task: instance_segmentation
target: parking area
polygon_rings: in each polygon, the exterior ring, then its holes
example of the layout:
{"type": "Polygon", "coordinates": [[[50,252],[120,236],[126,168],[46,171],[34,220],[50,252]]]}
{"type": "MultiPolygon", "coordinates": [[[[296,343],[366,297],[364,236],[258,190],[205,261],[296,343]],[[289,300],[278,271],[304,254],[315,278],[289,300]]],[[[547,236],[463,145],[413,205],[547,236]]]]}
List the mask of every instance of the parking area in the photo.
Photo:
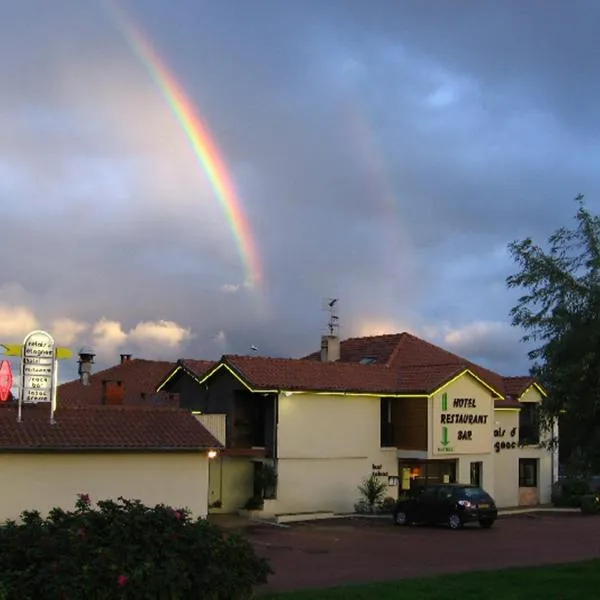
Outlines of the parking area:
{"type": "Polygon", "coordinates": [[[351,518],[297,524],[284,528],[273,526],[253,528],[248,534],[258,553],[270,560],[275,572],[265,589],[275,591],[322,587],[424,576],[437,574],[576,561],[600,557],[600,517],[583,517],[577,514],[569,515],[527,514],[500,518],[491,530],[483,530],[476,526],[457,531],[433,527],[394,527],[388,520],[351,518]]]}

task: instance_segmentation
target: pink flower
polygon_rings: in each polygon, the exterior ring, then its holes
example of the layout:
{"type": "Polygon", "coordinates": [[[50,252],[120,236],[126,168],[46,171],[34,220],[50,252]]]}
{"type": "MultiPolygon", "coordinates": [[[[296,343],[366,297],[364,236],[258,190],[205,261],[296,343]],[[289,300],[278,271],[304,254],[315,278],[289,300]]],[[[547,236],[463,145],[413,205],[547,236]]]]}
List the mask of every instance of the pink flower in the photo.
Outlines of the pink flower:
{"type": "Polygon", "coordinates": [[[118,586],[121,587],[125,586],[128,580],[126,576],[124,575],[119,575],[117,582],[118,586]]]}
{"type": "Polygon", "coordinates": [[[89,494],[85,493],[86,494],[80,494],[79,497],[82,502],[87,505],[88,505],[91,503],[89,494]]]}

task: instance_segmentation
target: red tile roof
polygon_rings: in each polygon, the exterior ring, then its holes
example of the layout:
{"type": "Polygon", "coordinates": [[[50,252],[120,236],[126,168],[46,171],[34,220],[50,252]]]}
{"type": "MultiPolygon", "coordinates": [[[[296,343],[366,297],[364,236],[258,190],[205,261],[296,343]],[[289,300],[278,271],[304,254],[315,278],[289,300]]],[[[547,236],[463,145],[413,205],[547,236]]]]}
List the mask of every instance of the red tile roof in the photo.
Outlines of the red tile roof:
{"type": "Polygon", "coordinates": [[[504,385],[507,396],[518,398],[533,384],[537,381],[533,376],[519,376],[515,377],[504,377],[504,385]]]}
{"type": "Polygon", "coordinates": [[[203,377],[205,374],[217,364],[216,361],[208,360],[183,359],[177,362],[195,376],[199,378],[203,377]]]}
{"type": "Polygon", "coordinates": [[[17,423],[17,410],[15,406],[0,408],[0,451],[75,451],[79,450],[114,451],[190,451],[214,448],[218,449],[222,446],[189,411],[167,407],[111,406],[91,406],[75,408],[60,408],[55,412],[55,424],[49,423],[49,405],[24,406],[22,422],[17,423]]]}
{"type": "Polygon", "coordinates": [[[254,390],[327,391],[333,392],[387,394],[429,394],[470,366],[463,364],[420,364],[407,369],[389,365],[367,365],[354,362],[324,362],[312,360],[286,359],[255,356],[224,355],[221,361],[229,367],[254,390]]]}
{"type": "MultiPolygon", "coordinates": [[[[405,332],[401,333],[347,339],[340,342],[340,362],[356,364],[368,357],[376,359],[370,366],[385,365],[398,372],[402,383],[408,387],[431,391],[462,370],[469,369],[487,384],[504,396],[514,395],[519,396],[535,380],[531,377],[505,377],[411,334],[405,332]]],[[[304,360],[313,361],[320,361],[320,352],[315,352],[305,357],[304,360]]],[[[497,406],[508,407],[508,400],[498,400],[497,406]]]]}
{"type": "Polygon", "coordinates": [[[178,397],[162,393],[157,394],[155,391],[158,384],[177,363],[172,362],[137,359],[131,359],[122,363],[92,374],[90,378],[90,385],[84,386],[79,379],[65,383],[59,386],[57,391],[58,405],[62,407],[100,405],[102,401],[103,391],[103,381],[121,381],[124,388],[124,405],[165,405],[178,406],[178,397]]]}
{"type": "Polygon", "coordinates": [[[385,366],[371,366],[343,363],[305,361],[296,359],[274,358],[255,356],[224,355],[221,360],[236,373],[252,388],[258,390],[318,391],[357,393],[397,393],[399,384],[394,373],[385,366]]]}

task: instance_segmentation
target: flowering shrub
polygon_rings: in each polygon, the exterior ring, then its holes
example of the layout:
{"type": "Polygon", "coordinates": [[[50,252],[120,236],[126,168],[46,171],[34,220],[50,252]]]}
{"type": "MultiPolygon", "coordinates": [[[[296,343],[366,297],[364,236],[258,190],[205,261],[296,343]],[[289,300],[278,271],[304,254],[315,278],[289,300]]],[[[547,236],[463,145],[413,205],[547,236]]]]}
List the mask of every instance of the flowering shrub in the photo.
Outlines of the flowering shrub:
{"type": "Polygon", "coordinates": [[[80,494],[72,512],[54,508],[45,520],[35,511],[23,511],[20,522],[8,522],[0,528],[0,600],[117,600],[185,600],[189,599],[220,600],[243,600],[250,597],[255,586],[266,582],[271,570],[267,561],[257,556],[249,542],[238,535],[225,533],[222,529],[203,519],[192,519],[187,509],[175,509],[161,504],[151,508],[136,500],[99,501],[96,508],[92,508],[89,496],[80,494]]]}

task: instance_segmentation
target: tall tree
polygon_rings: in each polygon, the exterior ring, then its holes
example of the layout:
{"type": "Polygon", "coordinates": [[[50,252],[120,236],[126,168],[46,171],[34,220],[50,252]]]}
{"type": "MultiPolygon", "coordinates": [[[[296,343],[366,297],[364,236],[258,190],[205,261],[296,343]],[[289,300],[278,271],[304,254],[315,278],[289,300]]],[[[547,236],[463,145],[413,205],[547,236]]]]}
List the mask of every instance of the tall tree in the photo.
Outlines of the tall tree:
{"type": "Polygon", "coordinates": [[[560,419],[559,444],[568,448],[570,466],[583,473],[600,473],[600,217],[591,213],[584,204],[584,197],[580,194],[575,199],[578,205],[573,228],[561,227],[549,237],[546,250],[529,238],[509,244],[509,250],[520,271],[507,278],[508,288],[521,288],[524,292],[511,312],[512,324],[524,329],[523,341],[535,344],[529,355],[533,363],[532,370],[549,392],[541,407],[541,418],[547,429],[554,420],[560,419]]]}

